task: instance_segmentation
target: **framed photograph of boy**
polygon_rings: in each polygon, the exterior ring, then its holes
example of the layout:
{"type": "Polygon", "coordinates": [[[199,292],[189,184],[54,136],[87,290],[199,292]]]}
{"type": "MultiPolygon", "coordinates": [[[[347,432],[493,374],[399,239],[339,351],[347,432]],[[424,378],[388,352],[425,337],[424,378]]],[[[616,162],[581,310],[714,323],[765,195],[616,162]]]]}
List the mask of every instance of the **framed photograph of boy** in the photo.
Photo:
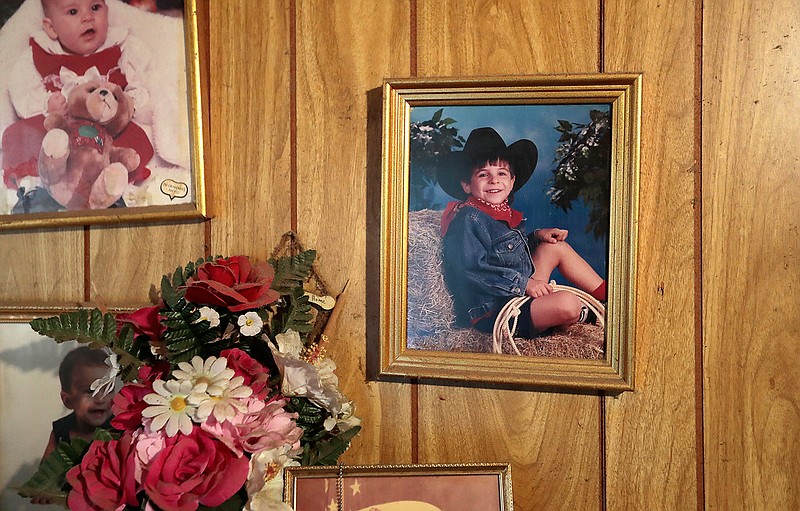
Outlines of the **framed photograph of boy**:
{"type": "Polygon", "coordinates": [[[386,80],[383,90],[380,375],[623,391],[633,389],[633,377],[641,74],[560,75],[454,79],[447,78],[386,80]]]}
{"type": "Polygon", "coordinates": [[[511,467],[508,463],[428,465],[393,465],[317,467],[286,467],[284,475],[284,501],[297,511],[333,510],[394,511],[439,511],[461,509],[479,509],[483,511],[509,511],[513,510],[511,475],[511,467]]]}
{"type": "Polygon", "coordinates": [[[0,7],[0,104],[0,230],[53,226],[143,222],[203,218],[206,214],[203,160],[204,142],[196,0],[9,0],[0,7]]]}

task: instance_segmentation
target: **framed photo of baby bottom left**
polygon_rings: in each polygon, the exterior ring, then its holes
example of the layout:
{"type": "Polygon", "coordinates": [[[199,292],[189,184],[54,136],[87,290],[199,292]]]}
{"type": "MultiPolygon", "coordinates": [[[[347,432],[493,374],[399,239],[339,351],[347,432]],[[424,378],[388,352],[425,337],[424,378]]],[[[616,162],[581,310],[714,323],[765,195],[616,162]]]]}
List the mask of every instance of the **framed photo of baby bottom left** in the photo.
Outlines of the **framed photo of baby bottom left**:
{"type": "Polygon", "coordinates": [[[38,0],[11,0],[0,11],[0,136],[0,230],[35,228],[65,225],[117,224],[205,218],[206,214],[204,169],[203,104],[200,84],[201,66],[198,36],[198,17],[205,11],[197,9],[197,0],[172,0],[146,1],[108,0],[74,7],[95,27],[89,36],[72,37],[67,24],[58,21],[65,14],[38,0]]]}
{"type": "Polygon", "coordinates": [[[78,307],[20,306],[0,307],[0,400],[3,412],[0,416],[0,482],[0,509],[12,509],[20,511],[43,511],[47,509],[64,509],[59,506],[42,506],[18,495],[17,490],[36,473],[48,443],[53,426],[53,422],[71,414],[62,401],[59,377],[59,367],[65,356],[80,345],[75,341],[58,343],[35,332],[28,323],[37,317],[55,315],[72,310],[78,307]]]}

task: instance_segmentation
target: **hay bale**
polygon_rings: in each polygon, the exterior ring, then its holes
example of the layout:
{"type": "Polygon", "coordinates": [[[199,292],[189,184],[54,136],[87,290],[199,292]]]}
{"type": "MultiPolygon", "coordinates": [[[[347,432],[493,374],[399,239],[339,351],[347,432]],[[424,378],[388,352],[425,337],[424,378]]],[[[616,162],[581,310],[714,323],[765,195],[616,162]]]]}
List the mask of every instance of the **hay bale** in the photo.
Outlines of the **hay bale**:
{"type": "Polygon", "coordinates": [[[450,334],[455,318],[453,300],[444,280],[442,265],[442,246],[439,226],[442,211],[422,210],[409,213],[408,268],[408,330],[409,346],[413,340],[450,334]]]}
{"type": "MultiPolygon", "coordinates": [[[[422,210],[409,213],[408,268],[408,319],[407,346],[413,349],[461,352],[488,353],[492,352],[492,336],[473,329],[456,327],[453,300],[444,280],[442,268],[442,246],[439,226],[442,211],[422,210]]],[[[515,338],[516,346],[524,356],[532,356],[593,359],[603,358],[604,330],[599,325],[572,325],[568,329],[532,339],[515,338]]],[[[504,341],[503,353],[515,354],[510,342],[504,341]]]]}

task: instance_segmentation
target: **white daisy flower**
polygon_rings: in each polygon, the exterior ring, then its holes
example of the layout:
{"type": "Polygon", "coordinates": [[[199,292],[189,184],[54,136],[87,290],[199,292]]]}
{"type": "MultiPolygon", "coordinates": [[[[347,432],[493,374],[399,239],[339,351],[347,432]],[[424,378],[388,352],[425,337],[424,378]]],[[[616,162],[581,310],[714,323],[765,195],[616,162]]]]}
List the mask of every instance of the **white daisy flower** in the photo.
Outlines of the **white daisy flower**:
{"type": "Polygon", "coordinates": [[[259,334],[263,326],[263,321],[256,312],[250,311],[239,317],[237,321],[240,328],[240,334],[247,336],[254,336],[259,334]]]}
{"type": "Polygon", "coordinates": [[[247,403],[243,400],[252,394],[252,390],[249,386],[243,385],[244,379],[241,375],[230,380],[226,388],[219,395],[211,395],[200,403],[196,411],[197,417],[201,420],[205,420],[212,414],[216,419],[220,423],[226,420],[231,420],[235,417],[237,413],[246,413],[248,410],[247,403]]]}
{"type": "Polygon", "coordinates": [[[142,411],[142,415],[153,419],[150,425],[151,431],[155,432],[160,430],[166,426],[165,430],[169,437],[175,436],[179,431],[187,435],[191,433],[193,426],[191,417],[195,414],[197,407],[203,399],[207,398],[204,393],[206,389],[205,383],[194,386],[187,380],[180,381],[172,380],[165,382],[161,380],[156,380],[153,385],[155,392],[145,396],[144,401],[150,405],[142,411]]]}
{"type": "Polygon", "coordinates": [[[211,327],[215,327],[220,325],[220,316],[218,312],[212,308],[207,306],[204,306],[199,309],[201,316],[198,321],[208,321],[211,327]]]}
{"type": "Polygon", "coordinates": [[[206,384],[205,392],[211,396],[219,396],[229,385],[235,373],[233,369],[227,368],[227,359],[223,357],[219,357],[211,356],[205,360],[198,356],[192,358],[191,363],[187,362],[180,362],[177,369],[173,371],[173,377],[180,381],[188,381],[194,386],[201,384],[206,384]]]}

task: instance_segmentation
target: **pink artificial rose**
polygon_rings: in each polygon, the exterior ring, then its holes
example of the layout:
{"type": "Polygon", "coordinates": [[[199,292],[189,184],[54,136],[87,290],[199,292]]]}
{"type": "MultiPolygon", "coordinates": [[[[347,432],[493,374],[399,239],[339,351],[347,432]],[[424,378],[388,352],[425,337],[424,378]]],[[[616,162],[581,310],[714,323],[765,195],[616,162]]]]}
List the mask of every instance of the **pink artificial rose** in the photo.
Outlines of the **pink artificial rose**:
{"type": "Polygon", "coordinates": [[[251,420],[248,420],[237,426],[240,442],[246,452],[254,453],[269,449],[273,449],[288,444],[297,447],[304,430],[296,425],[297,414],[288,412],[283,408],[287,402],[282,399],[275,399],[267,403],[265,407],[251,416],[251,420]]]}
{"type": "Polygon", "coordinates": [[[274,269],[269,263],[262,261],[253,266],[246,256],[235,256],[228,258],[220,258],[215,261],[205,263],[199,266],[196,274],[188,279],[186,287],[185,300],[197,304],[203,304],[227,307],[231,312],[237,312],[254,309],[271,303],[277,300],[280,296],[278,292],[269,288],[274,278],[274,269]]]}
{"type": "Polygon", "coordinates": [[[132,457],[135,459],[134,468],[136,481],[142,483],[142,475],[152,459],[163,450],[169,438],[163,429],[155,432],[148,432],[141,428],[133,434],[134,441],[134,445],[132,457]]]}
{"type": "Polygon", "coordinates": [[[125,433],[119,440],[103,441],[93,441],[80,463],[67,472],[66,478],[72,489],[68,496],[68,509],[79,510],[114,510],[123,508],[125,505],[138,506],[136,495],[138,490],[134,476],[132,449],[132,439],[130,433],[125,433]]]}
{"type": "Polygon", "coordinates": [[[160,310],[160,306],[155,306],[143,308],[129,314],[118,314],[116,317],[118,328],[125,324],[130,324],[137,335],[145,335],[152,341],[158,341],[166,330],[166,327],[160,323],[161,316],[158,314],[160,310]]]}
{"type": "Polygon", "coordinates": [[[143,486],[148,496],[159,508],[174,511],[195,511],[200,504],[209,507],[219,506],[236,493],[244,484],[247,478],[249,469],[249,459],[243,456],[239,458],[227,447],[199,428],[194,428],[190,435],[177,435],[167,440],[165,447],[151,460],[142,477],[143,486]]]}
{"type": "Polygon", "coordinates": [[[239,413],[230,421],[218,422],[214,416],[210,416],[200,427],[217,438],[225,444],[239,456],[244,452],[254,453],[288,444],[298,445],[303,433],[302,428],[298,427],[295,421],[297,414],[287,412],[284,408],[286,400],[276,398],[267,403],[252,399],[248,404],[248,413],[239,413]]]}
{"type": "Polygon", "coordinates": [[[238,426],[248,421],[255,420],[256,414],[266,406],[266,403],[261,399],[251,396],[245,400],[246,410],[244,413],[237,410],[233,418],[219,422],[213,414],[209,416],[207,420],[201,424],[201,428],[222,442],[227,446],[238,456],[243,456],[244,450],[240,437],[238,426]]]}
{"type": "Polygon", "coordinates": [[[268,385],[269,379],[269,370],[259,362],[240,349],[235,348],[233,349],[223,350],[220,355],[228,360],[227,367],[234,370],[236,376],[242,376],[244,380],[243,384],[250,387],[253,391],[253,396],[264,400],[269,391],[268,385]]]}

